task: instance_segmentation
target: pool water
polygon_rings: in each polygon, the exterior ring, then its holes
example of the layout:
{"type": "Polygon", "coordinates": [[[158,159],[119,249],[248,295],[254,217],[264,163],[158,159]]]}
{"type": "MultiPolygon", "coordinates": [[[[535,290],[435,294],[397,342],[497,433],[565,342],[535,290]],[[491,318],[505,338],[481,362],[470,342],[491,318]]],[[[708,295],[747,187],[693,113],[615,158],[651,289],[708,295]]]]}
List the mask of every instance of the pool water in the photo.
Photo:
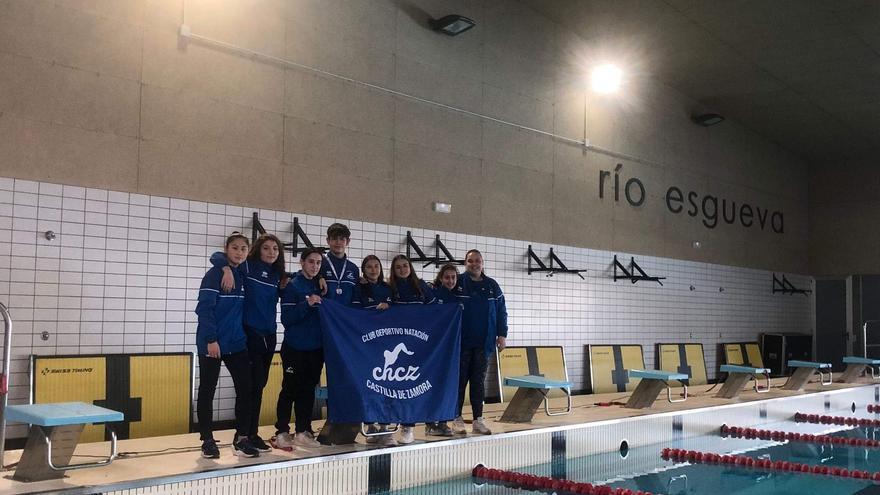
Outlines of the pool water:
{"type": "MultiPolygon", "coordinates": [[[[880,450],[839,446],[822,446],[798,442],[780,442],[752,439],[706,436],[677,441],[666,445],[653,445],[629,450],[624,458],[618,451],[566,460],[564,464],[543,464],[525,467],[515,471],[610,486],[667,495],[692,494],[718,495],[727,494],[756,495],[778,494],[805,495],[880,494],[880,485],[872,481],[810,474],[779,472],[720,465],[678,463],[661,459],[660,452],[663,447],[678,448],[723,454],[731,453],[769,459],[875,472],[880,471],[880,450]]],[[[489,483],[477,486],[471,476],[444,482],[391,492],[395,495],[459,494],[492,495],[537,493],[489,483]]],[[[880,430],[873,428],[853,428],[835,429],[820,425],[809,425],[786,422],[759,426],[763,429],[831,434],[837,436],[880,439],[880,430]]]]}

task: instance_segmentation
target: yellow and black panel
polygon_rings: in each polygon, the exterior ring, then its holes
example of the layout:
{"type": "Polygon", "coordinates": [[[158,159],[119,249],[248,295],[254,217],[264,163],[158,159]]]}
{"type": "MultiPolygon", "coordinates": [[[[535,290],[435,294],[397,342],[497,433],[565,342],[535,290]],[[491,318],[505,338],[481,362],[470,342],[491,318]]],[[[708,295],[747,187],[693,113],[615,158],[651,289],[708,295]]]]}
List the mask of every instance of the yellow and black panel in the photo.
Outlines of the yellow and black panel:
{"type": "MultiPolygon", "coordinates": [[[[280,352],[275,352],[270,367],[267,383],[263,391],[259,423],[261,426],[268,425],[274,425],[277,420],[277,413],[276,409],[284,373],[280,352]]],[[[320,381],[320,386],[327,386],[326,366],[323,366],[320,381]]],[[[316,400],[316,413],[320,411],[326,405],[324,400],[316,400]]],[[[324,416],[315,414],[314,418],[318,419],[324,416]]]]}
{"type": "Polygon", "coordinates": [[[281,358],[279,352],[275,352],[270,366],[267,383],[263,391],[259,425],[275,425],[277,417],[276,408],[283,377],[283,368],[281,358]]]}
{"type": "MultiPolygon", "coordinates": [[[[80,401],[122,412],[125,419],[112,425],[119,439],[188,433],[192,422],[192,353],[170,353],[166,354],[127,354],[64,356],[32,356],[33,382],[32,392],[35,403],[48,403],[80,401]]],[[[102,441],[106,436],[103,426],[87,425],[81,438],[83,442],[102,441]]]]}
{"type": "Polygon", "coordinates": [[[189,431],[192,417],[184,411],[191,411],[192,391],[192,354],[177,354],[175,355],[134,355],[129,358],[130,376],[130,396],[140,398],[140,421],[130,423],[130,438],[171,435],[189,431]],[[180,377],[189,377],[182,381],[180,377]]]}
{"type": "Polygon", "coordinates": [[[605,393],[624,392],[633,390],[640,380],[636,378],[630,378],[627,369],[645,369],[642,349],[640,345],[588,345],[588,352],[591,393],[605,393]]]}
{"type": "MultiPolygon", "coordinates": [[[[32,356],[33,390],[33,403],[82,402],[95,405],[107,398],[107,382],[106,361],[104,357],[90,356],[49,357],[43,356],[32,356]]],[[[81,436],[81,442],[98,442],[104,440],[104,425],[86,425],[81,436]]]]}
{"type": "MultiPolygon", "coordinates": [[[[690,386],[697,385],[702,385],[708,382],[705,362],[702,344],[657,344],[657,352],[659,367],[660,370],[677,373],[686,373],[690,378],[685,383],[690,386]]],[[[670,386],[680,386],[679,381],[671,381],[670,386]]]]}
{"type": "Polygon", "coordinates": [[[727,343],[723,344],[723,352],[725,359],[725,364],[751,366],[757,368],[764,368],[762,356],[758,344],[750,342],[748,343],[727,343]]]}
{"type": "MultiPolygon", "coordinates": [[[[516,346],[507,347],[499,353],[499,373],[503,382],[503,377],[522,376],[527,375],[542,376],[546,378],[567,381],[568,377],[565,362],[563,348],[559,346],[516,346]]],[[[516,387],[501,387],[501,401],[509,401],[516,392],[516,387]]],[[[564,395],[562,391],[551,391],[549,396],[564,395]]]]}

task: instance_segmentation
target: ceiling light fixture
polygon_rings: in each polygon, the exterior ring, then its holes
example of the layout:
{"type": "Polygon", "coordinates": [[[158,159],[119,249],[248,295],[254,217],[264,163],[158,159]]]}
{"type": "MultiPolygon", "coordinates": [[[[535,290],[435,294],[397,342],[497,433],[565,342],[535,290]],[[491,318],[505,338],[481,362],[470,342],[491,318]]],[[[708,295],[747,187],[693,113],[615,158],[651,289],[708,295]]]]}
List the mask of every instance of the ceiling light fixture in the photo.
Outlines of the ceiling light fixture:
{"type": "Polygon", "coordinates": [[[456,36],[474,27],[476,23],[473,20],[463,16],[455,14],[451,14],[438,19],[430,19],[429,24],[434,30],[450,36],[456,36]]]}
{"type": "Polygon", "coordinates": [[[622,80],[622,72],[619,68],[612,64],[605,64],[596,67],[592,70],[591,77],[591,85],[594,91],[603,94],[610,94],[616,92],[620,87],[622,80]]]}
{"type": "Polygon", "coordinates": [[[709,127],[715,125],[724,121],[725,119],[722,115],[714,113],[703,113],[705,114],[693,115],[691,118],[693,122],[697,124],[705,127],[709,127]]]}

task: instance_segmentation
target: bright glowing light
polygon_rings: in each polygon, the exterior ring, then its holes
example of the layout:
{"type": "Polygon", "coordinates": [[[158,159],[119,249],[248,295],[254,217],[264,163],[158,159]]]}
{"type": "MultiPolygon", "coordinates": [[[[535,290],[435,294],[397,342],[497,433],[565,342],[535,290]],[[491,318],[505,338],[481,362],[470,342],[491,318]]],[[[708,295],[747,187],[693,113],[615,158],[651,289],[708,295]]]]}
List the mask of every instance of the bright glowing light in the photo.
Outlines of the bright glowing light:
{"type": "Polygon", "coordinates": [[[616,92],[620,88],[622,77],[622,70],[611,64],[606,64],[595,67],[591,74],[591,85],[594,91],[604,94],[608,94],[616,92]]]}

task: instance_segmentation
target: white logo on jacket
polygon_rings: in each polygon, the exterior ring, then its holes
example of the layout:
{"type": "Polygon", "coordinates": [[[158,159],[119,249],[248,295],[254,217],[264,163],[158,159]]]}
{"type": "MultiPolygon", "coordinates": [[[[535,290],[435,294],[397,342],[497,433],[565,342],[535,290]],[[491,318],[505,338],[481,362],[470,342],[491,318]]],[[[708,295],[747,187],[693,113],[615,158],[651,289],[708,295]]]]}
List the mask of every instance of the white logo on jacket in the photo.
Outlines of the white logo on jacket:
{"type": "Polygon", "coordinates": [[[372,371],[373,378],[376,380],[389,381],[416,381],[419,377],[419,367],[412,367],[414,366],[391,368],[397,361],[401,352],[411,356],[415,353],[408,350],[404,343],[399,343],[392,351],[383,350],[384,362],[384,367],[375,367],[372,371]]]}

